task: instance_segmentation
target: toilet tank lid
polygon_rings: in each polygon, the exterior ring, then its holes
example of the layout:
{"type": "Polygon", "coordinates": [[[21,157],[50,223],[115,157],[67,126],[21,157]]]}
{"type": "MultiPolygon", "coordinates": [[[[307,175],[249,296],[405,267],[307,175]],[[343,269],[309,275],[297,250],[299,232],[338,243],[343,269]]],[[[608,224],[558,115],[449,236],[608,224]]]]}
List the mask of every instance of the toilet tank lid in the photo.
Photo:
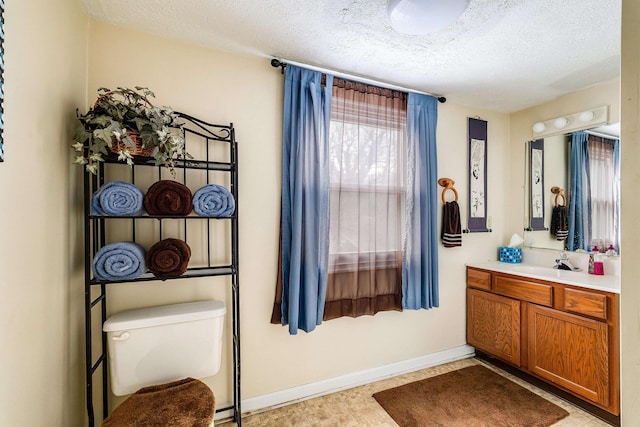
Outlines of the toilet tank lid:
{"type": "Polygon", "coordinates": [[[208,300],[203,301],[175,304],[151,307],[129,310],[117,313],[111,316],[104,322],[103,329],[104,332],[110,332],[179,323],[211,318],[224,316],[226,312],[225,304],[221,301],[208,300]]]}

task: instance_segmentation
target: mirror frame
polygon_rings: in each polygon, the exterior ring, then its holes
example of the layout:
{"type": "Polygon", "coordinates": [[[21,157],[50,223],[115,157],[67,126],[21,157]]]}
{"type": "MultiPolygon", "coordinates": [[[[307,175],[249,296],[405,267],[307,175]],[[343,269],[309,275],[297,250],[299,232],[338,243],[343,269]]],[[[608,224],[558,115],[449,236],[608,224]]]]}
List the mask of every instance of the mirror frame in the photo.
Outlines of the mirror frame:
{"type": "MultiPolygon", "coordinates": [[[[548,228],[536,229],[532,229],[531,224],[531,192],[530,188],[531,166],[531,158],[530,147],[531,139],[525,142],[524,158],[525,180],[523,188],[524,217],[523,226],[525,243],[523,247],[534,249],[559,251],[566,250],[564,242],[549,238],[540,240],[541,235],[540,232],[549,230],[548,228]]],[[[570,138],[571,133],[579,130],[590,131],[595,135],[611,139],[616,139],[620,140],[619,133],[619,122],[611,123],[606,123],[588,127],[581,129],[572,129],[565,132],[557,132],[548,134],[543,137],[545,139],[552,139],[561,137],[570,138]]],[[[553,198],[558,196],[552,193],[544,194],[545,190],[543,186],[544,204],[548,203],[553,207],[553,198]]],[[[567,181],[567,187],[563,187],[567,193],[563,195],[568,206],[570,195],[567,181]]],[[[564,147],[565,153],[560,154],[563,156],[569,156],[569,151],[568,147],[564,147]]],[[[552,146],[545,146],[545,155],[554,155],[546,152],[552,146]]],[[[545,162],[547,169],[550,165],[545,162]]],[[[555,154],[555,149],[551,151],[555,154]]],[[[556,181],[552,178],[552,183],[556,181]]]]}

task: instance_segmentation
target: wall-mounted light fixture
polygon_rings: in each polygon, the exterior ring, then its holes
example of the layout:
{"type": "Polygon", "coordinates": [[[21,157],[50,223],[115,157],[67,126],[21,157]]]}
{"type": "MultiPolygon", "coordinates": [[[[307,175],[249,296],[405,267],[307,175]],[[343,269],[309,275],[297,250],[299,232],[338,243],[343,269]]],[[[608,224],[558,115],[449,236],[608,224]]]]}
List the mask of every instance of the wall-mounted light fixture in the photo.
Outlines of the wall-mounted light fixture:
{"type": "Polygon", "coordinates": [[[580,112],[539,122],[534,123],[532,127],[534,139],[555,134],[560,134],[593,127],[609,123],[609,106],[602,106],[580,112]]]}
{"type": "Polygon", "coordinates": [[[578,117],[579,121],[583,123],[587,123],[591,121],[594,117],[595,115],[593,111],[587,111],[580,113],[578,117]]]}
{"type": "Polygon", "coordinates": [[[554,127],[557,129],[564,129],[568,124],[568,119],[564,117],[561,117],[554,120],[554,127]]]}
{"type": "Polygon", "coordinates": [[[546,125],[544,123],[540,122],[533,124],[533,132],[536,133],[541,133],[546,129],[546,125]]]}
{"type": "Polygon", "coordinates": [[[415,35],[424,35],[441,29],[455,22],[467,7],[469,0],[388,0],[387,13],[390,19],[392,27],[397,31],[404,34],[415,35]]]}

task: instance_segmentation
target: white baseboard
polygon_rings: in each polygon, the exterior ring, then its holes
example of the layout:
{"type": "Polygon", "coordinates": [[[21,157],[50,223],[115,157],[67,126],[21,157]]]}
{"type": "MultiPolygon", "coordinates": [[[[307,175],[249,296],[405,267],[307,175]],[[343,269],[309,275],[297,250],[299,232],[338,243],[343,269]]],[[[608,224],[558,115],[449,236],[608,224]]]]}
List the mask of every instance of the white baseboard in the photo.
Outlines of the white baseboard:
{"type": "MultiPolygon", "coordinates": [[[[357,372],[280,391],[242,400],[241,405],[242,413],[247,415],[252,413],[256,413],[340,391],[407,373],[471,357],[475,354],[475,349],[467,345],[457,347],[420,357],[375,368],[357,372]]],[[[229,419],[232,415],[230,410],[216,414],[216,420],[229,419]]]]}

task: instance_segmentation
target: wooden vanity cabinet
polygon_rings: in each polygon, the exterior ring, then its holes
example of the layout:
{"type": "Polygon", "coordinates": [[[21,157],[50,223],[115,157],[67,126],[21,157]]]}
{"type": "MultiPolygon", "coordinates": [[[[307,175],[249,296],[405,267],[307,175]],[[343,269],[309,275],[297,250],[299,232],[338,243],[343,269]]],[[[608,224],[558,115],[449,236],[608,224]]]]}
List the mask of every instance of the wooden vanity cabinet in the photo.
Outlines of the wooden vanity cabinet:
{"type": "Polygon", "coordinates": [[[583,288],[468,267],[467,272],[467,340],[469,344],[516,367],[615,415],[619,415],[619,385],[618,294],[583,288]]]}

